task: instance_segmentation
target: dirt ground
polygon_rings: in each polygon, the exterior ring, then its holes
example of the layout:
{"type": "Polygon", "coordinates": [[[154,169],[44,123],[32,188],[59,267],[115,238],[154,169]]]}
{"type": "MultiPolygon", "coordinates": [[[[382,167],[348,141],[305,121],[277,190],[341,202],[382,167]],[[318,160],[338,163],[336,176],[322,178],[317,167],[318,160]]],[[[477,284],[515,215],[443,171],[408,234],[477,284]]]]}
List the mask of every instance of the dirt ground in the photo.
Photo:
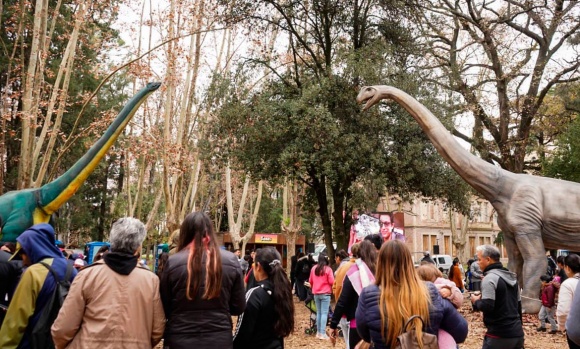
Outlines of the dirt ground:
{"type": "MultiPolygon", "coordinates": [[[[309,335],[305,334],[304,330],[309,327],[309,320],[310,312],[303,304],[296,299],[295,305],[296,315],[296,325],[294,333],[285,341],[285,348],[290,349],[295,349],[309,347],[315,349],[333,348],[329,341],[320,340],[315,338],[315,335],[309,335]]],[[[536,328],[540,324],[536,315],[524,315],[525,348],[534,349],[561,349],[568,348],[567,342],[563,334],[559,334],[551,335],[546,332],[537,332],[536,328]]],[[[466,299],[462,308],[460,311],[469,323],[469,333],[465,343],[458,345],[462,349],[481,349],[483,338],[485,331],[483,324],[481,313],[471,311],[471,306],[468,300],[466,299]]],[[[336,344],[336,348],[345,348],[343,339],[340,337],[336,344]]]]}
{"type": "MultiPolygon", "coordinates": [[[[298,349],[302,348],[321,349],[329,349],[334,348],[329,341],[316,339],[314,334],[312,335],[305,334],[305,329],[310,328],[310,312],[305,306],[303,302],[299,302],[295,297],[295,331],[285,340],[285,349],[298,349]]],[[[563,334],[559,334],[551,335],[546,332],[537,332],[536,327],[540,324],[536,315],[524,315],[525,348],[530,349],[564,349],[569,347],[563,334]]],[[[485,331],[483,324],[481,313],[471,311],[471,305],[466,298],[460,311],[469,324],[469,333],[465,342],[459,345],[459,349],[481,349],[483,338],[485,331]]],[[[338,338],[335,348],[345,348],[344,341],[342,338],[338,338]]],[[[162,349],[162,342],[155,348],[162,349]]],[[[236,316],[232,319],[235,327],[236,320],[236,316]]]]}

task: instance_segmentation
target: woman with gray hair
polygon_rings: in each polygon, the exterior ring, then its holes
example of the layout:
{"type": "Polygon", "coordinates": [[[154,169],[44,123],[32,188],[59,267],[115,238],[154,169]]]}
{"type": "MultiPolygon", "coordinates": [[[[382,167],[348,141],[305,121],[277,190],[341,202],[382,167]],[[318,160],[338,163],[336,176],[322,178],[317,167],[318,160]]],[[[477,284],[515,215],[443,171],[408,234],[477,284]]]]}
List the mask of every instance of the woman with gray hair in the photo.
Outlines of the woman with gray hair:
{"type": "Polygon", "coordinates": [[[110,234],[111,251],[105,254],[102,259],[84,268],[74,280],[67,297],[52,328],[52,334],[56,348],[65,348],[69,349],[95,347],[102,349],[113,348],[153,348],[161,339],[165,325],[165,317],[159,293],[159,279],[155,274],[138,265],[141,247],[146,235],[145,225],[136,218],[121,218],[113,224],[110,234]]]}

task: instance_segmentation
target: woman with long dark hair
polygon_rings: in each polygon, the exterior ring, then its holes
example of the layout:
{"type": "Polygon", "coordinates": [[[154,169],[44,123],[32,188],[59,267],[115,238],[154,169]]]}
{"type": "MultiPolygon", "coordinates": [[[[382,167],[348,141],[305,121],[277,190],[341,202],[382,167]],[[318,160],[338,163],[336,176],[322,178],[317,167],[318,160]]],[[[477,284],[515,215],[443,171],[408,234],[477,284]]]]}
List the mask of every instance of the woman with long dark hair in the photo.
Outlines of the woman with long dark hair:
{"type": "Polygon", "coordinates": [[[164,339],[164,348],[232,348],[231,316],[240,314],[244,311],[245,305],[243,278],[239,262],[233,253],[220,249],[213,231],[213,224],[208,216],[201,212],[195,212],[187,215],[180,228],[177,252],[168,258],[161,276],[160,290],[167,321],[164,339]]]}
{"type": "Polygon", "coordinates": [[[321,252],[318,257],[318,262],[316,266],[311,269],[309,280],[316,307],[316,319],[317,331],[316,338],[321,339],[329,339],[325,332],[328,316],[333,282],[334,284],[334,276],[331,268],[328,266],[329,262],[326,253],[321,252]]]}
{"type": "Polygon", "coordinates": [[[330,334],[330,338],[333,343],[335,342],[338,334],[338,326],[343,315],[345,315],[349,325],[349,347],[354,349],[361,339],[357,331],[357,322],[355,319],[355,314],[358,300],[360,293],[364,287],[374,283],[374,272],[375,268],[377,251],[374,245],[366,239],[359,243],[358,257],[346,273],[346,277],[344,278],[342,291],[335,307],[330,326],[331,330],[330,334]]]}
{"type": "Polygon", "coordinates": [[[248,291],[246,295],[247,304],[246,309],[238,319],[234,336],[234,349],[240,349],[250,348],[257,349],[284,349],[284,339],[294,330],[294,307],[290,282],[282,266],[280,254],[273,248],[263,248],[256,251],[253,271],[257,285],[248,291]]]}
{"type": "Polygon", "coordinates": [[[357,331],[366,342],[372,342],[377,349],[394,347],[406,321],[414,315],[419,315],[425,324],[424,329],[419,319],[412,320],[416,332],[419,346],[423,346],[422,335],[424,331],[437,336],[439,329],[447,331],[457,343],[463,342],[467,336],[468,328],[467,322],[458,312],[451,303],[441,297],[436,287],[430,282],[426,283],[422,281],[416,273],[410,251],[404,243],[393,239],[383,244],[379,252],[378,261],[376,268],[376,283],[365,288],[360,295],[356,312],[357,331]]]}

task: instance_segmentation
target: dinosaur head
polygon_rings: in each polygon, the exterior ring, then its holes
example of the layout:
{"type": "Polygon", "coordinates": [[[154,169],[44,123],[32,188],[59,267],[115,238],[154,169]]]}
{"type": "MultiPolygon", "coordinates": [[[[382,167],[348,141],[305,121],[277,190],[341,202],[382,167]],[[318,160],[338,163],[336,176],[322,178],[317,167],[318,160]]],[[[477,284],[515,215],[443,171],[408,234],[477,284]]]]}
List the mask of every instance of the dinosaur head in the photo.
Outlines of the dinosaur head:
{"type": "Polygon", "coordinates": [[[159,82],[151,82],[146,85],[146,89],[151,92],[157,90],[161,85],[161,83],[159,82]]]}
{"type": "Polygon", "coordinates": [[[356,99],[359,104],[366,103],[363,107],[363,111],[365,111],[386,97],[386,86],[376,85],[374,86],[366,86],[362,87],[356,99]]]}

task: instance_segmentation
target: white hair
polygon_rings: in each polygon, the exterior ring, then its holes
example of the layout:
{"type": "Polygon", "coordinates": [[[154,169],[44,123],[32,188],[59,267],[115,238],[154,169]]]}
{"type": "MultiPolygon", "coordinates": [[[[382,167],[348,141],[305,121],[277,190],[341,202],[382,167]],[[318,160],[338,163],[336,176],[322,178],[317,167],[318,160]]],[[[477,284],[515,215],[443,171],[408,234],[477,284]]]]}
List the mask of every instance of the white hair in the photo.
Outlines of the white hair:
{"type": "Polygon", "coordinates": [[[481,252],[483,257],[490,257],[490,259],[496,262],[500,260],[501,255],[499,250],[496,246],[490,245],[481,245],[476,247],[476,252],[481,252]]]}
{"type": "Polygon", "coordinates": [[[111,251],[116,252],[121,252],[133,254],[142,244],[146,235],[145,225],[138,219],[130,217],[125,217],[119,219],[113,223],[110,234],[111,251]]]}

